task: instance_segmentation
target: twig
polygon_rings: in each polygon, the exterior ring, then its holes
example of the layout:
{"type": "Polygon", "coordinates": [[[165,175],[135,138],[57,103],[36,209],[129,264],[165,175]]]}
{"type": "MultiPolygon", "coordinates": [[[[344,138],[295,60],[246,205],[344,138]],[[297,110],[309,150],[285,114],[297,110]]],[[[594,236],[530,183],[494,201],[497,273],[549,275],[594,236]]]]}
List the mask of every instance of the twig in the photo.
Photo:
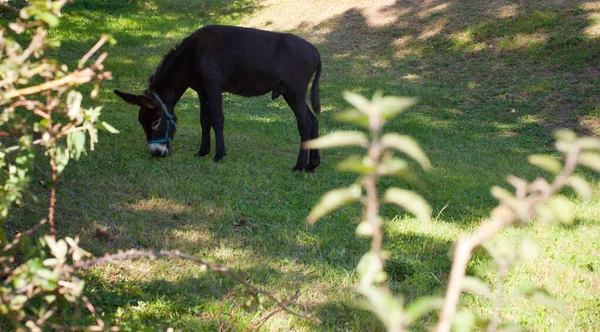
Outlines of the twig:
{"type": "Polygon", "coordinates": [[[28,95],[37,94],[44,91],[55,89],[61,87],[87,83],[93,80],[95,73],[92,68],[85,68],[85,69],[76,71],[71,74],[59,79],[47,82],[37,85],[21,89],[9,91],[3,94],[3,99],[6,100],[14,98],[18,96],[23,96],[28,95]]]}
{"type": "Polygon", "coordinates": [[[450,278],[446,294],[444,307],[443,307],[437,329],[438,332],[442,332],[450,331],[452,321],[456,311],[460,297],[462,281],[466,274],[466,269],[473,250],[481,244],[489,239],[495,234],[513,221],[510,218],[493,220],[487,218],[476,233],[470,236],[461,237],[457,242],[456,248],[454,254],[454,258],[450,274],[450,278]]]}
{"type": "MultiPolygon", "coordinates": [[[[105,331],[107,330],[105,327],[95,326],[65,326],[49,322],[46,322],[46,326],[48,326],[53,329],[51,330],[58,331],[85,331],[98,332],[105,331]]],[[[114,332],[120,331],[120,327],[110,327],[108,330],[110,331],[116,331],[114,332]]]]}
{"type": "Polygon", "coordinates": [[[95,308],[93,305],[86,296],[82,296],[81,298],[84,303],[85,304],[87,309],[94,317],[97,323],[98,327],[100,327],[102,329],[106,328],[105,327],[105,325],[101,318],[98,316],[95,308]]]}
{"type": "Polygon", "coordinates": [[[48,219],[50,227],[50,233],[53,238],[56,239],[56,232],[54,220],[54,215],[56,200],[56,196],[57,178],[58,172],[56,151],[56,147],[53,143],[49,151],[50,153],[51,175],[51,189],[49,206],[48,215],[48,219]]]}
{"type": "Polygon", "coordinates": [[[0,2],[0,6],[12,11],[15,13],[19,13],[19,10],[16,8],[12,6],[7,3],[3,2],[0,2]]]}
{"type": "Polygon", "coordinates": [[[437,222],[438,219],[442,213],[449,205],[449,203],[447,203],[439,212],[436,217],[435,216],[434,222],[437,222]]]}
{"type": "Polygon", "coordinates": [[[233,272],[225,268],[205,261],[194,256],[182,253],[178,251],[144,251],[131,249],[126,251],[122,251],[112,255],[106,255],[102,257],[83,261],[73,264],[73,269],[86,269],[94,266],[117,262],[125,260],[146,258],[151,259],[156,259],[160,257],[175,258],[187,260],[204,266],[208,269],[212,271],[235,280],[243,285],[256,295],[263,294],[289,314],[320,324],[322,322],[317,318],[313,317],[309,314],[303,313],[290,308],[267,291],[267,290],[249,283],[233,272]]]}
{"type": "MultiPolygon", "coordinates": [[[[450,331],[453,319],[456,313],[460,298],[461,290],[461,285],[466,273],[467,266],[473,252],[476,248],[484,243],[501,230],[519,220],[513,211],[507,206],[500,204],[492,213],[494,219],[486,219],[474,234],[467,236],[462,236],[457,242],[450,274],[450,279],[446,293],[444,306],[440,315],[440,319],[436,328],[437,332],[445,332],[450,331]]],[[[581,146],[577,143],[572,146],[567,156],[563,170],[558,174],[548,190],[544,192],[531,194],[523,199],[529,204],[529,210],[534,211],[539,204],[545,202],[561,189],[568,181],[569,177],[574,171],[577,165],[578,157],[581,150],[581,146]]]]}
{"type": "Polygon", "coordinates": [[[43,29],[39,27],[38,28],[28,47],[23,52],[21,55],[13,59],[17,64],[21,64],[27,60],[31,55],[35,51],[41,48],[46,37],[48,33],[43,29]]]}
{"type": "MultiPolygon", "coordinates": [[[[283,310],[281,307],[278,307],[265,314],[257,321],[251,324],[246,330],[247,331],[252,331],[254,328],[256,332],[257,331],[274,315],[279,312],[283,310]]],[[[294,301],[299,297],[299,287],[297,287],[295,294],[288,299],[288,300],[283,303],[286,305],[288,305],[294,301]]]]}
{"type": "MultiPolygon", "coordinates": [[[[220,332],[224,332],[229,331],[229,328],[226,328],[226,325],[227,321],[222,321],[223,310],[225,303],[228,299],[233,297],[238,294],[238,291],[231,291],[220,301],[219,308],[217,315],[218,319],[218,331],[220,332]]],[[[234,317],[235,313],[239,307],[239,305],[234,308],[230,314],[230,317],[234,317]]]]}
{"type": "Polygon", "coordinates": [[[77,66],[81,69],[87,60],[105,44],[108,39],[108,35],[102,35],[99,41],[81,58],[77,66]]]}
{"type": "Polygon", "coordinates": [[[494,308],[493,313],[487,328],[487,332],[494,332],[498,329],[500,322],[500,318],[503,306],[504,306],[503,291],[503,285],[506,276],[508,272],[509,266],[508,262],[502,260],[499,264],[497,279],[497,284],[495,288],[492,296],[492,300],[494,308]]]}
{"type": "Polygon", "coordinates": [[[2,252],[6,252],[10,250],[19,243],[22,238],[29,235],[33,234],[36,231],[43,225],[47,222],[47,219],[43,219],[36,225],[32,228],[27,230],[28,231],[23,232],[17,236],[9,243],[2,248],[2,252]]]}

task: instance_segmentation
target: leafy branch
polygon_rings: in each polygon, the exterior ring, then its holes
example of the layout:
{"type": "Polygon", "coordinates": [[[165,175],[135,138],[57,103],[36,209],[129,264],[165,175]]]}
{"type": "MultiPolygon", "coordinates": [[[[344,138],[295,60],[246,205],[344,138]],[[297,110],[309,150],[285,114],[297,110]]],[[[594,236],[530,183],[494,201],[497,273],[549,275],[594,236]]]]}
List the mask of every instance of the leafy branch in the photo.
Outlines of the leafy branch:
{"type": "Polygon", "coordinates": [[[122,251],[115,254],[106,255],[102,257],[77,262],[72,265],[73,270],[84,269],[105,264],[114,263],[125,260],[144,259],[157,259],[163,257],[173,259],[181,259],[193,262],[202,266],[210,271],[215,272],[221,275],[229,278],[241,284],[246,288],[254,295],[264,295],[277,305],[281,309],[295,316],[321,324],[321,321],[311,315],[297,311],[291,308],[285,303],[277,298],[264,288],[252,284],[248,282],[243,278],[227,268],[208,262],[202,259],[176,250],[172,251],[163,250],[157,251],[146,251],[131,249],[126,251],[122,251]]]}
{"type": "MultiPolygon", "coordinates": [[[[402,301],[394,297],[383,284],[387,278],[384,268],[389,255],[382,247],[383,240],[382,219],[379,214],[380,201],[396,204],[425,222],[429,222],[431,218],[431,207],[421,196],[414,192],[405,189],[389,188],[381,199],[377,194],[377,181],[383,176],[399,176],[411,180],[415,178],[407,160],[393,156],[395,152],[400,152],[418,162],[423,169],[427,170],[431,168],[431,163],[415,140],[408,136],[394,133],[381,134],[387,121],[416,103],[416,99],[387,96],[377,93],[371,102],[358,94],[346,92],[344,98],[355,107],[339,114],[338,119],[365,127],[370,131],[370,137],[358,131],[346,131],[333,133],[306,143],[306,149],[345,146],[359,146],[367,149],[365,157],[352,156],[340,163],[338,169],[344,171],[352,171],[360,175],[356,183],[347,188],[333,190],[324,195],[308,216],[308,222],[312,224],[323,216],[344,205],[358,201],[363,205],[363,219],[356,229],[357,235],[371,238],[371,250],[363,255],[356,269],[361,277],[358,290],[370,303],[373,311],[390,331],[401,331],[413,321],[410,315],[400,315],[403,309],[402,301]]],[[[412,312],[416,308],[408,308],[412,312]]]]}
{"type": "Polygon", "coordinates": [[[12,203],[19,200],[29,181],[28,172],[34,158],[33,145],[41,145],[50,159],[52,183],[48,213],[48,218],[3,246],[0,261],[4,278],[0,284],[0,313],[9,318],[19,330],[40,331],[47,327],[59,331],[86,331],[119,330],[119,327],[108,327],[101,319],[91,301],[82,294],[84,282],[76,277],[76,271],[104,264],[133,259],[185,259],[242,284],[251,294],[264,296],[274,302],[277,308],[249,327],[258,329],[275,313],[281,311],[318,323],[319,319],[291,308],[290,303],[297,298],[298,293],[283,302],[263,288],[252,284],[230,270],[199,258],[176,251],[150,251],[130,250],[102,257],[83,259],[92,255],[78,246],[78,239],[68,237],[57,241],[54,214],[56,203],[57,178],[71,159],[78,159],[86,150],[86,140],[91,151],[98,140],[98,128],[116,134],[113,127],[99,119],[101,107],[83,109],[83,95],[74,89],[80,85],[94,83],[90,98],[96,98],[100,88],[99,82],[112,78],[112,74],[105,70],[103,63],[107,56],[106,51],[90,61],[106,42],[114,42],[109,36],[103,36],[78,62],[76,70],[69,71],[67,67],[49,60],[44,56],[44,49],[53,43],[47,39],[47,28],[57,25],[60,10],[67,0],[37,2],[15,11],[20,17],[8,26],[14,35],[33,30],[28,44],[23,46],[7,36],[7,30],[0,27],[0,89],[0,124],[9,127],[0,131],[0,137],[14,137],[17,144],[5,147],[5,141],[0,142],[0,167],[6,167],[8,174],[6,182],[0,190],[0,243],[5,242],[2,222],[7,216],[12,203]],[[97,324],[88,326],[66,326],[62,323],[61,311],[65,301],[72,304],[81,303],[97,324]],[[50,226],[50,235],[39,239],[37,245],[29,238],[47,221],[50,226]],[[23,262],[18,253],[24,247],[32,258],[23,262]],[[9,163],[7,157],[16,153],[15,164],[9,163]]]}
{"type": "MultiPolygon", "coordinates": [[[[46,48],[55,45],[48,37],[47,29],[58,25],[60,10],[68,0],[27,2],[25,7],[18,9],[11,7],[18,17],[6,27],[0,27],[0,136],[14,138],[14,140],[1,140],[0,145],[0,168],[2,172],[0,190],[0,242],[3,247],[0,258],[3,277],[0,286],[0,313],[11,320],[19,330],[41,331],[45,325],[55,330],[85,329],[95,331],[106,329],[90,301],[81,294],[84,283],[75,276],[69,266],[69,260],[78,260],[87,253],[77,246],[77,241],[70,238],[56,241],[55,211],[57,177],[71,159],[78,159],[86,150],[86,141],[92,151],[98,139],[98,129],[116,132],[111,126],[98,120],[101,112],[100,107],[86,109],[82,107],[83,95],[75,89],[82,84],[94,83],[90,98],[97,97],[101,81],[111,79],[112,74],[104,69],[103,62],[107,56],[106,51],[88,63],[102,46],[112,40],[104,35],[79,62],[76,70],[70,71],[67,66],[48,59],[45,55],[46,48]],[[8,243],[5,236],[3,223],[14,203],[19,203],[30,182],[29,172],[35,158],[34,145],[40,145],[50,158],[52,184],[47,219],[42,220],[36,227],[24,232],[8,243]],[[60,325],[62,302],[74,303],[82,300],[85,307],[96,320],[97,325],[84,327],[67,327],[60,325]],[[48,221],[51,235],[34,242],[28,237],[48,221]],[[9,36],[22,35],[20,40],[30,40],[23,45],[9,36]],[[48,252],[43,248],[50,248],[51,258],[47,258],[48,252]]],[[[9,4],[3,3],[3,8],[9,8],[9,4]]]]}
{"type": "MultiPolygon", "coordinates": [[[[332,190],[325,194],[309,214],[308,222],[312,224],[325,215],[344,205],[357,201],[363,204],[363,220],[356,228],[357,235],[371,238],[371,249],[360,260],[357,270],[361,278],[357,291],[367,298],[373,311],[390,331],[402,331],[423,314],[436,310],[441,310],[437,331],[446,332],[458,326],[474,329],[476,322],[473,316],[458,318],[456,314],[462,291],[476,291],[492,299],[495,310],[490,320],[482,320],[477,327],[495,332],[500,326],[500,314],[503,306],[502,285],[510,267],[517,259],[507,260],[491,253],[499,266],[496,289],[493,293],[490,286],[477,278],[466,275],[467,266],[475,249],[483,245],[489,252],[495,249],[487,242],[502,229],[520,222],[527,223],[535,219],[548,223],[573,223],[574,215],[569,200],[559,192],[566,186],[571,186],[582,199],[589,199],[593,193],[589,185],[583,178],[573,174],[579,163],[600,173],[600,139],[587,137],[579,138],[571,131],[561,130],[555,132],[557,150],[565,154],[564,165],[556,157],[548,155],[533,155],[528,158],[530,163],[554,175],[554,181],[550,182],[540,177],[530,183],[515,176],[508,176],[508,181],[515,189],[515,194],[499,187],[492,187],[492,195],[501,202],[491,213],[474,234],[461,236],[455,244],[454,256],[445,298],[422,297],[404,309],[401,299],[395,298],[383,284],[387,277],[383,269],[389,255],[382,247],[383,237],[382,220],[379,214],[380,202],[397,204],[424,222],[430,221],[431,207],[423,198],[412,191],[390,187],[381,198],[377,192],[377,181],[382,176],[401,176],[413,181],[415,177],[406,161],[393,156],[393,152],[400,152],[416,161],[427,171],[432,166],[416,142],[410,137],[393,133],[382,134],[382,128],[389,119],[414,104],[413,98],[384,97],[377,92],[371,101],[357,94],[345,93],[345,99],[356,108],[338,114],[338,119],[365,127],[370,131],[370,137],[360,132],[352,131],[335,132],[307,143],[306,148],[324,148],[350,146],[366,148],[366,157],[352,156],[338,164],[338,170],[351,171],[361,175],[351,187],[332,190]]],[[[525,295],[546,294],[544,290],[528,287],[525,295]]]]}
{"type": "MultiPolygon", "coordinates": [[[[499,187],[492,187],[492,193],[501,203],[491,211],[491,218],[483,221],[481,226],[472,234],[461,236],[456,242],[451,271],[444,304],[437,327],[437,332],[450,331],[459,303],[461,293],[465,288],[465,282],[467,265],[475,249],[483,245],[502,229],[519,222],[524,223],[530,222],[535,218],[543,222],[552,223],[560,222],[568,224],[573,222],[574,214],[567,198],[558,193],[566,186],[571,186],[579,195],[584,200],[590,199],[592,194],[589,184],[582,178],[573,174],[578,164],[582,164],[600,173],[600,139],[588,137],[578,138],[573,132],[566,130],[560,130],[555,132],[557,150],[565,154],[564,167],[556,157],[545,155],[532,155],[528,158],[530,163],[555,175],[554,181],[550,183],[545,179],[540,177],[530,183],[522,179],[512,175],[508,177],[508,182],[515,187],[515,195],[499,187]]],[[[497,309],[487,327],[488,331],[494,331],[498,328],[500,307],[497,309]]]]}
{"type": "MultiPolygon", "coordinates": [[[[58,25],[58,13],[67,0],[46,2],[47,7],[33,4],[19,10],[19,18],[8,25],[13,34],[18,34],[36,28],[27,46],[23,47],[13,39],[7,37],[7,30],[0,27],[0,90],[0,105],[3,109],[0,118],[0,125],[10,124],[10,130],[1,132],[0,136],[19,138],[17,145],[5,147],[1,146],[0,156],[4,158],[11,153],[19,153],[18,163],[8,176],[14,178],[14,188],[9,187],[5,196],[7,200],[1,206],[9,207],[13,200],[18,200],[27,180],[26,175],[33,158],[32,145],[43,145],[50,157],[52,183],[48,219],[52,236],[56,237],[54,216],[57,174],[63,170],[70,158],[78,158],[85,150],[86,132],[89,137],[90,150],[96,144],[98,127],[114,133],[118,131],[104,122],[97,122],[101,108],[82,109],[83,95],[72,88],[95,81],[95,87],[91,94],[92,99],[97,95],[99,88],[98,82],[112,78],[112,73],[104,70],[103,62],[108,55],[104,51],[93,63],[86,65],[88,60],[106,43],[112,40],[107,36],[103,36],[78,63],[78,69],[70,72],[66,66],[47,60],[44,56],[44,49],[51,43],[47,39],[47,28],[58,25]],[[29,114],[35,115],[39,120],[31,123],[29,114]],[[67,147],[61,146],[60,141],[67,137],[67,147]],[[66,116],[66,123],[59,122],[58,116],[66,116]],[[30,113],[24,115],[24,109],[30,113]],[[44,83],[30,84],[39,81],[44,83]],[[40,138],[34,140],[34,135],[40,138]]],[[[7,209],[3,208],[2,216],[6,217],[7,209]]]]}

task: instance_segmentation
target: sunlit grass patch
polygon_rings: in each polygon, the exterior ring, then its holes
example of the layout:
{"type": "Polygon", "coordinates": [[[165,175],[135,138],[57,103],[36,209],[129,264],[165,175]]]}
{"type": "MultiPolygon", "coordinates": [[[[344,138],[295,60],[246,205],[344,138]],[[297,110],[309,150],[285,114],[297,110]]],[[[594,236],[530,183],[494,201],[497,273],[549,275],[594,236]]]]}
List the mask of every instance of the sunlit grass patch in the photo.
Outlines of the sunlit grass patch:
{"type": "MultiPolygon", "coordinates": [[[[121,131],[120,135],[101,134],[97,150],[67,168],[60,182],[76,196],[59,189],[59,234],[78,235],[96,255],[128,248],[181,250],[228,267],[285,299],[300,288],[300,295],[294,307],[312,312],[325,321],[321,327],[281,313],[269,321],[264,330],[372,330],[382,328],[355,291],[357,279],[355,268],[361,254],[368,250],[368,241],[354,237],[360,206],[347,206],[313,226],[306,226],[306,215],[325,191],[353,183],[353,175],[337,172],[335,165],[360,149],[335,149],[322,152],[322,164],[314,174],[289,172],[297,156],[299,140],[294,116],[283,99],[224,96],[226,158],[219,164],[193,157],[200,140],[199,107],[197,93],[188,91],[176,108],[179,122],[172,156],[162,159],[149,157],[136,108],[118,101],[111,91],[116,88],[140,93],[163,56],[196,28],[209,24],[241,24],[278,31],[292,31],[316,44],[322,55],[320,134],[355,129],[335,120],[335,114],[348,107],[340,95],[346,89],[369,96],[378,89],[387,94],[419,97],[419,103],[400,118],[389,123],[385,130],[415,136],[433,163],[432,171],[419,173],[421,184],[382,178],[381,187],[398,186],[418,190],[433,206],[435,220],[428,226],[406,216],[403,210],[384,205],[386,245],[393,258],[388,267],[391,288],[409,303],[421,296],[444,294],[453,242],[461,233],[473,230],[498,202],[488,192],[492,184],[507,187],[506,173],[531,179],[544,175],[526,163],[527,154],[552,151],[551,129],[568,125],[583,133],[600,133],[598,43],[595,36],[597,3],[542,2],[526,1],[508,5],[482,2],[317,1],[307,2],[281,1],[78,1],[64,13],[60,27],[50,33],[65,46],[57,56],[75,63],[104,31],[118,39],[105,63],[114,76],[94,103],[105,105],[102,117],[121,131]]],[[[183,261],[130,261],[93,269],[87,276],[88,294],[108,320],[132,330],[218,330],[220,303],[230,292],[243,289],[238,284],[183,261]]],[[[524,235],[540,243],[538,259],[518,266],[508,278],[507,295],[525,281],[549,288],[568,308],[566,316],[527,299],[510,297],[502,318],[534,330],[592,330],[600,320],[598,305],[598,199],[585,204],[569,196],[579,216],[573,227],[551,227],[542,232],[532,225],[502,233],[503,240],[524,235]]],[[[34,191],[41,200],[29,203],[34,209],[7,222],[12,235],[43,216],[49,179],[35,172],[34,191]]],[[[230,322],[233,330],[242,330],[273,307],[251,307],[237,310],[230,322]]],[[[467,294],[460,305],[488,315],[493,310],[490,300],[467,294]]],[[[471,264],[468,271],[488,278],[489,257],[481,254],[471,264]]],[[[414,328],[424,330],[437,319],[429,317],[414,328]]],[[[224,301],[228,315],[236,307],[233,302],[224,301]]],[[[584,173],[588,181],[597,182],[597,177],[584,173]]]]}

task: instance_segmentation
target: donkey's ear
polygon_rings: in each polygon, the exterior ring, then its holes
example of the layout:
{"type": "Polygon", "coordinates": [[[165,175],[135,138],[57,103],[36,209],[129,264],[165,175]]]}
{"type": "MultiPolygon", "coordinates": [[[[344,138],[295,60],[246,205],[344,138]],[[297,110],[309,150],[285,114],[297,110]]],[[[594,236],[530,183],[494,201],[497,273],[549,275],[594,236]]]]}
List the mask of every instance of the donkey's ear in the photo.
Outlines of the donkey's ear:
{"type": "Polygon", "coordinates": [[[113,92],[127,103],[136,105],[148,108],[154,108],[154,105],[152,101],[149,97],[142,95],[137,95],[124,92],[115,89],[113,92]]]}

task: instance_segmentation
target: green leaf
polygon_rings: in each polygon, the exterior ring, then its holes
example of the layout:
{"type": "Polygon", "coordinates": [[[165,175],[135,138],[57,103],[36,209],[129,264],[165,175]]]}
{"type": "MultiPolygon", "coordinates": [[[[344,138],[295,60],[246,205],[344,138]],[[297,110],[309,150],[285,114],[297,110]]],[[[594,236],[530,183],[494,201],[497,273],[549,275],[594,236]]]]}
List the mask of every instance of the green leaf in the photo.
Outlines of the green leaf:
{"type": "Polygon", "coordinates": [[[43,240],[45,244],[50,250],[54,250],[54,248],[56,245],[56,241],[53,237],[48,235],[44,235],[43,240]]]}
{"type": "Polygon", "coordinates": [[[558,141],[562,141],[568,143],[573,143],[577,139],[577,135],[572,131],[567,129],[559,129],[554,131],[553,135],[557,140],[558,141]]]}
{"type": "Polygon", "coordinates": [[[70,120],[80,122],[83,120],[84,113],[81,108],[81,103],[83,99],[82,94],[77,91],[73,90],[68,93],[67,98],[67,107],[68,109],[67,114],[70,120]]]}
{"type": "Polygon", "coordinates": [[[76,160],[78,160],[83,152],[85,152],[85,148],[86,136],[84,132],[80,131],[74,131],[69,133],[67,143],[68,141],[68,148],[70,151],[70,155],[76,160]]]}
{"type": "Polygon", "coordinates": [[[405,154],[413,159],[419,163],[425,170],[429,170],[431,168],[431,164],[429,160],[419,145],[416,140],[409,136],[405,135],[401,135],[394,133],[389,133],[382,136],[381,143],[384,148],[392,148],[405,154]]]}
{"type": "Polygon", "coordinates": [[[505,323],[500,325],[497,331],[500,332],[524,332],[528,330],[514,323],[505,323]]]}
{"type": "Polygon", "coordinates": [[[102,122],[96,123],[96,127],[99,129],[106,131],[113,134],[118,134],[119,132],[119,130],[118,130],[111,125],[104,121],[100,121],[102,122]]]}
{"type": "Polygon", "coordinates": [[[363,96],[359,94],[353,92],[345,91],[343,94],[344,99],[350,104],[355,107],[358,111],[366,115],[368,115],[372,112],[371,108],[372,106],[370,101],[363,96]]]}
{"type": "Polygon", "coordinates": [[[361,277],[361,284],[367,285],[371,285],[375,282],[376,276],[379,272],[383,272],[383,266],[381,261],[377,254],[371,251],[369,251],[362,256],[358,264],[356,269],[361,277]]]}
{"type": "Polygon", "coordinates": [[[348,123],[357,124],[368,128],[369,124],[369,120],[367,116],[359,111],[355,109],[349,109],[335,115],[335,119],[344,122],[348,123]]]}
{"type": "Polygon", "coordinates": [[[71,281],[71,287],[72,285],[71,293],[77,297],[79,297],[81,294],[84,288],[85,284],[85,282],[76,277],[73,277],[71,281]]]}
{"type": "Polygon", "coordinates": [[[59,24],[59,20],[57,16],[49,12],[39,12],[36,18],[48,24],[49,27],[55,27],[59,24]]]}
{"type": "Polygon", "coordinates": [[[554,217],[552,209],[546,204],[539,204],[536,208],[535,214],[537,219],[542,222],[547,223],[551,223],[554,221],[554,217]]]}
{"type": "Polygon", "coordinates": [[[572,145],[577,139],[577,135],[573,132],[569,130],[565,129],[561,129],[554,131],[553,135],[556,139],[556,149],[561,152],[566,153],[570,150],[572,145]]]}
{"type": "Polygon", "coordinates": [[[52,249],[52,253],[57,259],[61,261],[65,261],[68,250],[68,246],[66,242],[65,241],[61,239],[61,240],[57,241],[52,249]]]}
{"type": "Polygon", "coordinates": [[[306,149],[321,149],[334,147],[351,146],[356,146],[367,147],[369,142],[366,135],[364,133],[356,131],[338,131],[327,135],[320,137],[316,139],[304,142],[303,147],[306,149]]]}
{"type": "Polygon", "coordinates": [[[545,204],[540,204],[536,209],[536,215],[539,220],[543,222],[550,223],[558,222],[566,224],[571,224],[574,220],[575,216],[571,206],[571,202],[567,198],[562,195],[555,195],[545,204]]]}
{"type": "Polygon", "coordinates": [[[314,224],[317,220],[331,212],[342,206],[358,200],[362,194],[362,189],[360,185],[355,184],[347,188],[337,189],[327,192],[312,210],[307,219],[310,224],[314,224]]]}
{"type": "Polygon", "coordinates": [[[492,195],[501,202],[508,200],[514,199],[514,195],[512,193],[505,189],[501,187],[497,186],[492,186],[491,191],[492,195]]]}
{"type": "Polygon", "coordinates": [[[573,143],[569,143],[562,141],[557,141],[555,144],[555,149],[566,154],[567,153],[571,150],[572,144],[573,143]]]}
{"type": "Polygon", "coordinates": [[[372,224],[367,221],[362,221],[357,227],[355,231],[357,236],[362,237],[372,237],[375,231],[375,227],[372,224]]]}
{"type": "Polygon", "coordinates": [[[70,237],[66,237],[65,240],[69,245],[72,249],[72,255],[73,261],[77,262],[79,261],[84,257],[90,257],[93,255],[92,254],[78,246],[78,240],[74,240],[74,239],[70,237]]]}
{"type": "Polygon", "coordinates": [[[533,240],[526,238],[525,238],[520,241],[518,249],[519,258],[523,261],[531,261],[537,257],[539,250],[538,246],[537,245],[533,240]]]}
{"type": "Polygon", "coordinates": [[[418,102],[417,98],[402,97],[390,96],[385,96],[376,104],[384,120],[388,120],[394,117],[405,110],[414,105],[418,102]]]}
{"type": "Polygon", "coordinates": [[[59,263],[58,259],[54,258],[43,259],[43,265],[47,267],[53,267],[57,264],[59,263]]]}
{"type": "Polygon", "coordinates": [[[55,294],[48,294],[50,295],[45,295],[44,298],[45,301],[50,304],[50,303],[54,303],[52,302],[56,301],[57,297],[55,294]]]}
{"type": "Polygon", "coordinates": [[[59,275],[53,271],[45,268],[36,271],[33,282],[40,287],[45,291],[52,291],[57,289],[58,285],[59,275]]]}
{"type": "Polygon", "coordinates": [[[389,188],[386,192],[383,198],[384,202],[391,203],[398,205],[417,217],[421,221],[429,222],[431,217],[432,208],[423,197],[411,191],[403,189],[395,188],[389,188]]]}
{"type": "Polygon", "coordinates": [[[533,154],[528,157],[528,162],[533,165],[538,167],[553,174],[558,174],[562,169],[562,165],[555,157],[548,155],[533,154]]]}
{"type": "Polygon", "coordinates": [[[600,154],[599,154],[595,152],[582,152],[579,157],[579,163],[597,172],[600,172],[600,154]]]}
{"type": "Polygon", "coordinates": [[[519,294],[532,299],[544,305],[560,309],[564,309],[563,303],[548,292],[548,291],[542,288],[536,287],[530,284],[522,285],[519,289],[519,294]]]}
{"type": "Polygon", "coordinates": [[[424,315],[428,313],[433,311],[437,311],[441,310],[444,304],[444,298],[429,296],[425,296],[421,297],[412,303],[405,309],[404,322],[406,325],[410,325],[419,318],[424,315]]]}
{"type": "Polygon", "coordinates": [[[600,152],[600,139],[593,137],[583,137],[578,139],[578,142],[583,150],[599,150],[600,152]]]}
{"type": "Polygon", "coordinates": [[[358,289],[361,294],[367,298],[371,306],[371,311],[376,314],[380,320],[389,331],[398,331],[402,330],[403,307],[403,303],[402,299],[396,298],[384,290],[369,284],[361,284],[358,289]]]}
{"type": "Polygon", "coordinates": [[[369,174],[373,172],[374,168],[370,163],[369,159],[365,157],[362,157],[354,155],[349,157],[337,165],[337,169],[341,171],[349,171],[361,174],[369,174]]]}
{"type": "Polygon", "coordinates": [[[555,195],[549,200],[548,205],[552,211],[555,220],[562,223],[567,224],[572,224],[574,220],[575,216],[572,208],[571,203],[565,196],[561,195],[555,195]]]}
{"type": "Polygon", "coordinates": [[[13,309],[19,308],[21,307],[27,302],[28,298],[26,295],[17,295],[11,298],[10,301],[10,307],[13,309]]]}
{"type": "Polygon", "coordinates": [[[397,158],[384,158],[379,165],[376,172],[380,175],[384,175],[405,176],[410,175],[409,178],[412,178],[413,173],[411,171],[409,165],[405,160],[397,158]]]}
{"type": "Polygon", "coordinates": [[[568,183],[577,193],[582,200],[586,201],[592,198],[592,190],[588,182],[584,179],[578,176],[574,175],[573,175],[569,178],[568,183]]]}
{"type": "Polygon", "coordinates": [[[69,161],[69,153],[67,149],[63,146],[57,146],[56,149],[56,162],[57,170],[59,174],[64,170],[69,161]]]}
{"type": "Polygon", "coordinates": [[[489,284],[480,279],[476,277],[470,276],[465,276],[461,284],[461,290],[477,294],[488,297],[491,296],[491,290],[489,284]]]}
{"type": "Polygon", "coordinates": [[[459,310],[456,314],[452,323],[452,331],[473,331],[476,325],[477,319],[475,314],[469,311],[465,310],[459,310]]]}

